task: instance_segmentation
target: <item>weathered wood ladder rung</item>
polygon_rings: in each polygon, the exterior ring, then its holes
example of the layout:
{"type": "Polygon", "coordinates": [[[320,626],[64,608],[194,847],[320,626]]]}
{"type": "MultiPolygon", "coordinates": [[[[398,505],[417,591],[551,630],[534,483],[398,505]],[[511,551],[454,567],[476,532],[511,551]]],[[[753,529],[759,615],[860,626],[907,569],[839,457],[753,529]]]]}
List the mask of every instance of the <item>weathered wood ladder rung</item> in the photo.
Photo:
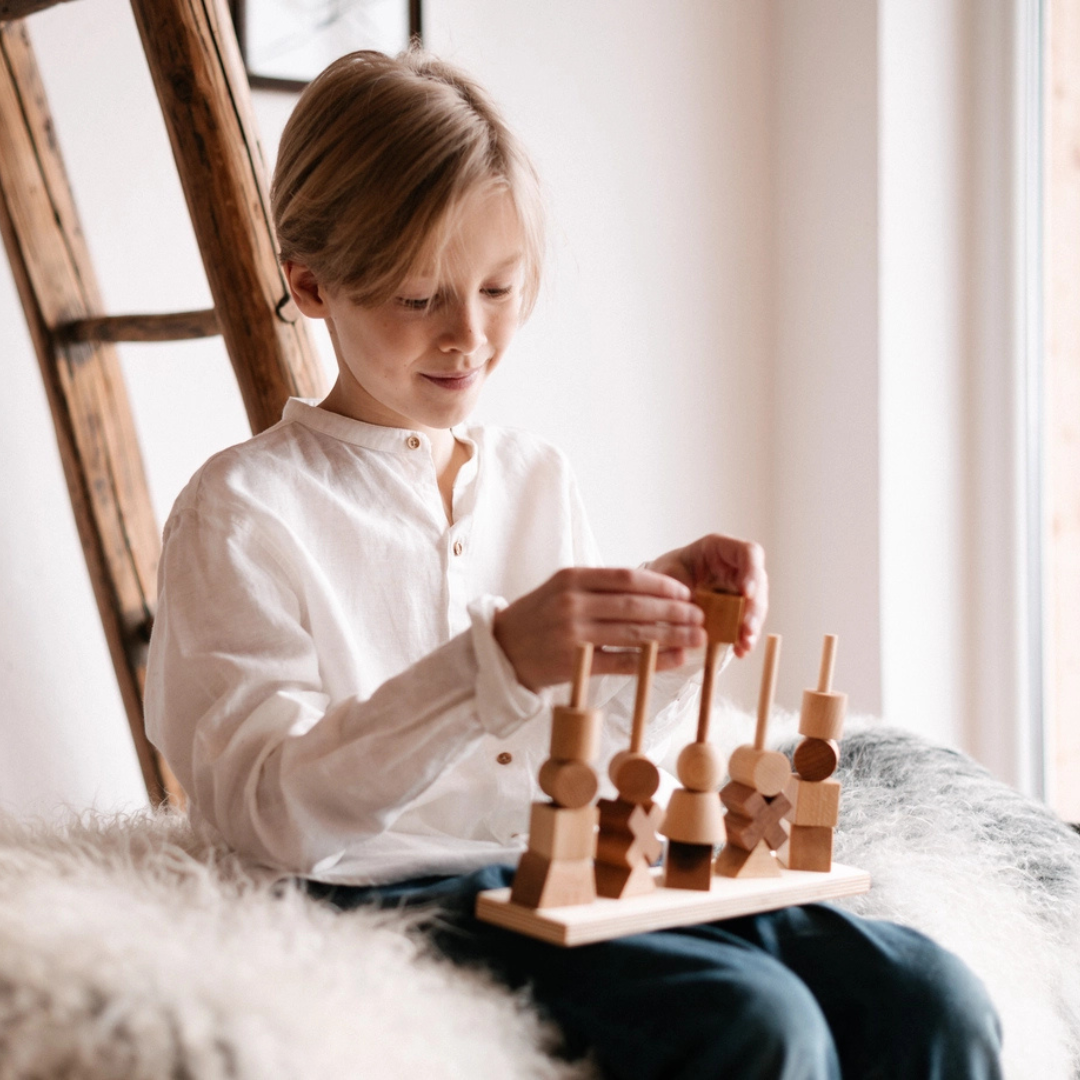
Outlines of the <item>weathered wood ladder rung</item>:
{"type": "Polygon", "coordinates": [[[312,342],[290,299],[277,259],[269,217],[263,163],[252,116],[248,86],[225,0],[131,0],[215,305],[211,310],[155,315],[106,316],[57,143],[44,91],[23,18],[63,0],[0,0],[0,227],[45,384],[75,518],[148,794],[154,803],[183,801],[182,791],[145,736],[142,708],[146,653],[154,615],[159,538],[115,342],[180,340],[222,334],[254,432],[275,423],[289,395],[317,396],[322,378],[312,342]]]}

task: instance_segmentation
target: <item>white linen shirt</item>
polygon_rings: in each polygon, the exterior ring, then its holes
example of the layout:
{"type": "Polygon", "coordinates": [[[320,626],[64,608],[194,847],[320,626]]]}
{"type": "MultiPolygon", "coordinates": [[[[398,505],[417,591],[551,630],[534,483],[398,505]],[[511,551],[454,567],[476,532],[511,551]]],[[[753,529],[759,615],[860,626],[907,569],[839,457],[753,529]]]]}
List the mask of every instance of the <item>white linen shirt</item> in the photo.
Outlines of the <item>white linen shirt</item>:
{"type": "MultiPolygon", "coordinates": [[[[472,452],[454,483],[452,524],[448,524],[426,435],[358,422],[294,398],[275,427],[208,460],[181,493],[166,524],[146,689],[146,727],[188,795],[193,824],[203,834],[276,871],[331,882],[378,884],[422,875],[464,873],[495,861],[512,861],[524,846],[530,802],[542,797],[534,781],[550,739],[550,695],[536,695],[520,684],[491,632],[497,609],[540,585],[560,567],[599,563],[569,464],[557,450],[532,436],[504,429],[463,427],[453,432],[472,452]]],[[[632,679],[593,679],[590,704],[606,707],[604,758],[626,745],[634,688],[632,679]]],[[[649,743],[662,739],[697,694],[684,672],[656,677],[649,743]]]]}

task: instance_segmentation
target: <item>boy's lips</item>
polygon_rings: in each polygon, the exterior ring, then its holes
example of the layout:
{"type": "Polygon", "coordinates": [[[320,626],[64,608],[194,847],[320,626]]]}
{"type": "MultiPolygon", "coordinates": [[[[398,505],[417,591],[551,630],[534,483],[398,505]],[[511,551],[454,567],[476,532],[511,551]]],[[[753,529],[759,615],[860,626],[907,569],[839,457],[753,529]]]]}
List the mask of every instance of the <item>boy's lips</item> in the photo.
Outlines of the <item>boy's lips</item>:
{"type": "Polygon", "coordinates": [[[472,387],[480,377],[483,367],[478,367],[462,372],[448,373],[444,375],[424,374],[424,378],[435,385],[453,391],[461,391],[472,387]]]}

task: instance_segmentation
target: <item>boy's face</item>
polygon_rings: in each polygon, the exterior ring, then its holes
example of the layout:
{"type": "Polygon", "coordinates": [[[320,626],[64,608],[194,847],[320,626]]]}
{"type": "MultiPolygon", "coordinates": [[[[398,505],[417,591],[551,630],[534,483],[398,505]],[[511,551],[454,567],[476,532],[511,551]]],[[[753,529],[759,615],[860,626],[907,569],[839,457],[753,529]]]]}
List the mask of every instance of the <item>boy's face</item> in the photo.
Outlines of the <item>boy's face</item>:
{"type": "Polygon", "coordinates": [[[498,190],[474,196],[463,204],[442,257],[438,280],[434,268],[408,277],[392,298],[379,305],[363,307],[351,299],[347,289],[325,289],[304,266],[288,263],[284,266],[295,300],[303,313],[326,321],[338,361],[339,379],[324,405],[353,418],[375,424],[423,431],[432,436],[464,420],[473,408],[488,374],[494,369],[519,326],[524,278],[522,232],[509,194],[498,190]]]}

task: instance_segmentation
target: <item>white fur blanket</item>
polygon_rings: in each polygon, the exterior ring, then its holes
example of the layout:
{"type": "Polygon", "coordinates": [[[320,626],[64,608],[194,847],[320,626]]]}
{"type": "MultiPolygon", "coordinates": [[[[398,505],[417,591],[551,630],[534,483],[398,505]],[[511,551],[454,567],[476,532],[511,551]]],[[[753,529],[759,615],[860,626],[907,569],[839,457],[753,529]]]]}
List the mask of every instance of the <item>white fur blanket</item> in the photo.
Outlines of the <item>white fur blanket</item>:
{"type": "MultiPolygon", "coordinates": [[[[526,999],[430,957],[399,915],[334,914],[292,890],[278,895],[256,882],[234,858],[201,849],[180,817],[147,813],[125,818],[85,817],[46,827],[0,819],[0,1080],[66,1077],[95,1080],[255,1080],[380,1077],[559,1078],[591,1075],[587,1066],[568,1064],[551,1055],[556,1033],[540,1022],[526,999]]],[[[1080,839],[1040,806],[1000,785],[965,758],[896,731],[868,729],[845,738],[842,776],[845,786],[837,857],[872,871],[875,888],[848,905],[866,915],[893,918],[921,928],[963,956],[986,981],[1005,1022],[1007,1075],[1013,1080],[1068,1080],[1080,1075],[1080,839]]]]}

